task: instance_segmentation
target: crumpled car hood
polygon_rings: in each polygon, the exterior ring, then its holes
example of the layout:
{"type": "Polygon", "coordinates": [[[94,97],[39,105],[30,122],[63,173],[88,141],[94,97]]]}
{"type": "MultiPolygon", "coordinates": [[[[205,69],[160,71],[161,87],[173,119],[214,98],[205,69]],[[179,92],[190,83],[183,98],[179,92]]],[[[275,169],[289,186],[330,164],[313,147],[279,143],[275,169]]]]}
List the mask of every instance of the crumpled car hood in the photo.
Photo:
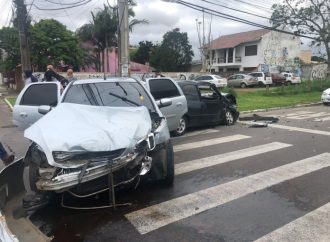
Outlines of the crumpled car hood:
{"type": "Polygon", "coordinates": [[[116,107],[94,106],[66,103],[62,103],[53,110],[39,120],[24,132],[24,136],[38,144],[45,153],[49,164],[53,166],[61,166],[54,161],[52,154],[53,151],[62,151],[75,152],[88,151],[92,152],[103,151],[110,151],[125,148],[133,148],[138,141],[145,138],[151,131],[151,121],[149,113],[146,107],[116,107]]]}

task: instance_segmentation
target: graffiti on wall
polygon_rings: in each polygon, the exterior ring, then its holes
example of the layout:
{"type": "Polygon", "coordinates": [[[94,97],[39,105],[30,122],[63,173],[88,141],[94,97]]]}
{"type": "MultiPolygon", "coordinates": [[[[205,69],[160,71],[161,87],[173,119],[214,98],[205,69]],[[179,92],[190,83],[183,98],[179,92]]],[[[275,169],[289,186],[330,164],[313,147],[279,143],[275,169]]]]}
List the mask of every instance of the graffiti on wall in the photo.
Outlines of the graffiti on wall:
{"type": "Polygon", "coordinates": [[[264,63],[270,66],[270,69],[275,70],[279,71],[277,72],[289,71],[293,72],[297,74],[301,73],[300,66],[300,61],[298,57],[292,58],[290,58],[289,51],[288,47],[283,47],[281,36],[281,34],[276,32],[270,32],[270,36],[269,37],[266,41],[267,41],[264,49],[264,63]]]}
{"type": "Polygon", "coordinates": [[[312,66],[310,78],[312,80],[322,80],[326,78],[327,76],[327,65],[325,64],[318,64],[320,65],[316,65],[312,66]]]}

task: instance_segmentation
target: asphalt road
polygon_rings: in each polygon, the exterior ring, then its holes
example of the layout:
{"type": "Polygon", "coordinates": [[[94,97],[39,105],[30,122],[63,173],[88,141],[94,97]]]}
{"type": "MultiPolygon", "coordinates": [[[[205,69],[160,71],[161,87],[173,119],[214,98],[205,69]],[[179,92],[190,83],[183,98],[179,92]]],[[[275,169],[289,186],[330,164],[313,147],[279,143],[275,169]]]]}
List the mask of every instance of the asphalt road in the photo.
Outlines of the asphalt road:
{"type": "MultiPolygon", "coordinates": [[[[168,188],[151,184],[116,193],[118,203],[131,202],[131,206],[118,207],[115,211],[111,209],[80,211],[61,208],[58,200],[36,213],[30,218],[35,225],[54,236],[54,241],[255,241],[330,241],[330,153],[329,149],[330,131],[330,106],[319,106],[290,109],[259,113],[264,116],[276,116],[280,119],[278,123],[261,128],[251,128],[248,124],[238,123],[233,126],[223,126],[209,127],[188,132],[185,136],[173,139],[175,153],[176,175],[174,187],[168,188]]],[[[99,195],[86,203],[92,204],[103,202],[105,198],[99,195]]]]}

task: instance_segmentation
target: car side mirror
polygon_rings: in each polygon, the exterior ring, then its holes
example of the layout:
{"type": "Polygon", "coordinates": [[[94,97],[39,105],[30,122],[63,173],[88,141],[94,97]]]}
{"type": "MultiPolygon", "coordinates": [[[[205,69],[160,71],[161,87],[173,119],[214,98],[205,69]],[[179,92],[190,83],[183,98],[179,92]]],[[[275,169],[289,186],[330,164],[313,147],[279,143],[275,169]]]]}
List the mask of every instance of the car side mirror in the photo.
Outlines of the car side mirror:
{"type": "Polygon", "coordinates": [[[157,101],[156,102],[159,108],[166,107],[166,106],[170,106],[172,104],[172,100],[168,98],[164,98],[162,99],[161,99],[157,101]]]}
{"type": "Polygon", "coordinates": [[[45,105],[41,105],[40,107],[39,105],[38,112],[38,113],[43,114],[43,115],[48,113],[52,109],[51,106],[45,105]]]}

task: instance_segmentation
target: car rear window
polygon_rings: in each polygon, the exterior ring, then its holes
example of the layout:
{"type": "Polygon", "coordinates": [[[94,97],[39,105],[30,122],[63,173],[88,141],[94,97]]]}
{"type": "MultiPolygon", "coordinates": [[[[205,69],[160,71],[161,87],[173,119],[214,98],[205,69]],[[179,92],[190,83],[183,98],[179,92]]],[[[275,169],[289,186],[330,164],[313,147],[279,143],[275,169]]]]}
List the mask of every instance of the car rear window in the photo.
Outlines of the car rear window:
{"type": "Polygon", "coordinates": [[[95,83],[79,84],[70,86],[62,102],[89,105],[102,106],[119,107],[146,106],[149,110],[153,111],[155,110],[152,102],[148,94],[140,84],[136,82],[103,82],[99,83],[95,83]]]}
{"type": "Polygon", "coordinates": [[[159,100],[163,98],[169,98],[173,97],[180,96],[180,93],[177,87],[171,80],[164,78],[162,79],[153,79],[149,80],[149,83],[150,91],[153,96],[156,100],[159,100]]]}
{"type": "Polygon", "coordinates": [[[22,97],[19,105],[38,106],[43,105],[56,106],[57,104],[58,99],[57,84],[55,83],[44,83],[42,84],[30,85],[22,97]]]}

